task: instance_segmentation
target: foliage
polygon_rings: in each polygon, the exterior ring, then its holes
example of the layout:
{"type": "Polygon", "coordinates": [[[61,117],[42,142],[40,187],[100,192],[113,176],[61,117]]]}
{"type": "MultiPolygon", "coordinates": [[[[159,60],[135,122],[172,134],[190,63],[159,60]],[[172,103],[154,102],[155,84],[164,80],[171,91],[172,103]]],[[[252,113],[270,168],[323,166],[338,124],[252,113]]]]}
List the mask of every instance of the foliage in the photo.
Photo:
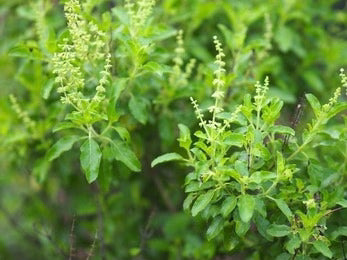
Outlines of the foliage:
{"type": "Polygon", "coordinates": [[[344,71],[346,56],[345,26],[346,16],[344,3],[335,0],[277,1],[138,0],[113,1],[77,0],[0,1],[0,33],[4,41],[0,42],[1,83],[0,98],[0,185],[0,228],[5,235],[0,236],[0,258],[13,259],[225,259],[229,256],[244,259],[305,259],[342,258],[346,231],[344,220],[346,201],[346,89],[347,79],[344,71]],[[335,90],[339,83],[339,72],[342,86],[335,90]],[[263,85],[256,81],[265,78],[263,85]]]}

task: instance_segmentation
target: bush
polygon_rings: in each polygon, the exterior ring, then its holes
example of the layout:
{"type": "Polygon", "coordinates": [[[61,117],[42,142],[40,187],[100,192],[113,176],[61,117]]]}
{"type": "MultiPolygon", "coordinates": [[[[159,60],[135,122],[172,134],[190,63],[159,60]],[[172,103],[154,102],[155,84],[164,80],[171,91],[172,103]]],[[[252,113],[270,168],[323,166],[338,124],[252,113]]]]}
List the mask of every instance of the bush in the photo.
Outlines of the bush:
{"type": "Polygon", "coordinates": [[[346,191],[347,137],[346,102],[347,78],[343,69],[347,55],[344,28],[346,17],[343,6],[335,1],[233,1],[127,0],[122,3],[113,1],[67,0],[60,4],[55,1],[39,0],[30,2],[18,0],[4,3],[0,11],[7,24],[2,29],[4,41],[0,43],[2,71],[0,145],[1,179],[0,226],[6,236],[0,236],[0,255],[7,259],[225,259],[230,256],[242,259],[319,259],[344,257],[346,191]]]}

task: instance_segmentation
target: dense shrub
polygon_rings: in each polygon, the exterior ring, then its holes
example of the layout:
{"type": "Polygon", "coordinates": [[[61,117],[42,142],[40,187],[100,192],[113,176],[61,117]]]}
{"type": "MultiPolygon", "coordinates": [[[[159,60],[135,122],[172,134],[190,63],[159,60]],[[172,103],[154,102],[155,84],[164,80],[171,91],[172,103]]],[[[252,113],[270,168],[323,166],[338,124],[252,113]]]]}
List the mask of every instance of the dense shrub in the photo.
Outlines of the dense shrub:
{"type": "Polygon", "coordinates": [[[343,259],[347,231],[346,220],[347,128],[346,107],[347,78],[343,69],[347,57],[346,38],[346,7],[343,2],[329,0],[281,1],[135,0],[116,1],[100,0],[29,1],[14,0],[3,2],[0,8],[2,39],[1,43],[0,150],[1,183],[0,216],[0,256],[5,259],[306,259],[343,259]]]}

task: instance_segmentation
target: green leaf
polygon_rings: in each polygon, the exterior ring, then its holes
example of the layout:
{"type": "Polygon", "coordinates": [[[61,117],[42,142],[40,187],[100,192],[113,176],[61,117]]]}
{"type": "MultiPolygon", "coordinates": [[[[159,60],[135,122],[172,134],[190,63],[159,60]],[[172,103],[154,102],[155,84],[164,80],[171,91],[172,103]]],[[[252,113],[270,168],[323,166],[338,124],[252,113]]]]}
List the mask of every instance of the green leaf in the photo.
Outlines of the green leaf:
{"type": "Polygon", "coordinates": [[[285,52],[289,51],[292,47],[294,43],[295,36],[293,30],[288,27],[284,25],[280,25],[276,31],[274,39],[278,45],[280,50],[283,52],[285,52]]]}
{"type": "Polygon", "coordinates": [[[44,43],[44,47],[51,53],[53,53],[56,51],[57,45],[56,35],[54,30],[55,29],[51,27],[47,27],[44,32],[43,39],[44,43]]]}
{"type": "Polygon", "coordinates": [[[244,237],[245,233],[246,234],[250,227],[250,222],[245,223],[245,222],[237,220],[235,222],[235,230],[236,234],[240,237],[244,237]]]}
{"type": "Polygon", "coordinates": [[[52,89],[53,89],[54,83],[54,79],[50,78],[52,79],[47,80],[47,81],[43,86],[41,93],[41,94],[44,99],[48,99],[52,89]]]}
{"type": "Polygon", "coordinates": [[[222,230],[224,225],[224,221],[222,217],[218,216],[219,217],[214,218],[211,224],[207,230],[206,235],[207,233],[207,239],[210,240],[217,236],[222,230]]]}
{"type": "Polygon", "coordinates": [[[158,63],[153,61],[151,61],[147,63],[142,67],[145,71],[153,72],[151,73],[155,73],[159,76],[162,77],[164,73],[166,73],[170,72],[170,70],[169,68],[158,63]]]}
{"type": "Polygon", "coordinates": [[[253,215],[255,207],[255,200],[252,195],[245,194],[244,195],[240,195],[237,205],[238,205],[239,212],[241,220],[246,223],[249,222],[253,215]]]}
{"type": "Polygon", "coordinates": [[[162,155],[158,157],[152,161],[151,166],[152,168],[159,164],[166,162],[177,160],[183,160],[184,158],[180,155],[176,153],[168,153],[163,155],[162,155]]]}
{"type": "Polygon", "coordinates": [[[321,105],[318,99],[312,94],[305,94],[306,98],[310,104],[313,110],[315,115],[318,116],[321,110],[321,105]]]}
{"type": "Polygon", "coordinates": [[[189,128],[186,126],[182,124],[180,124],[178,125],[180,132],[180,136],[178,140],[180,145],[180,147],[184,148],[188,151],[192,142],[189,128]]]}
{"type": "Polygon", "coordinates": [[[196,215],[207,207],[207,206],[211,201],[214,195],[215,191],[213,190],[209,190],[209,191],[199,196],[194,203],[191,212],[192,212],[192,216],[196,216],[196,215]]]}
{"type": "Polygon", "coordinates": [[[318,92],[322,92],[324,89],[324,85],[322,80],[320,76],[319,77],[319,73],[314,71],[315,70],[307,70],[309,71],[305,71],[302,75],[305,80],[311,88],[318,92]]]}
{"type": "Polygon", "coordinates": [[[196,196],[192,193],[190,193],[186,198],[183,203],[183,208],[184,210],[188,210],[190,207],[192,203],[196,196]]]}
{"type": "Polygon", "coordinates": [[[225,217],[229,216],[232,211],[233,211],[237,204],[237,198],[233,195],[229,195],[223,202],[221,208],[221,212],[223,217],[225,217]]]}
{"type": "Polygon", "coordinates": [[[33,46],[21,45],[19,45],[14,47],[9,50],[9,55],[12,56],[17,57],[30,59],[35,60],[43,60],[44,58],[43,54],[40,51],[37,47],[33,46]]]}
{"type": "Polygon", "coordinates": [[[36,179],[39,183],[43,183],[45,180],[48,173],[48,172],[50,165],[49,161],[44,158],[39,158],[41,159],[36,160],[34,166],[34,167],[32,172],[36,179]]]}
{"type": "Polygon", "coordinates": [[[246,162],[244,161],[237,160],[235,163],[235,168],[238,173],[243,176],[248,176],[249,174],[248,168],[246,162]]]}
{"type": "Polygon", "coordinates": [[[317,240],[313,242],[313,246],[314,246],[316,250],[323,254],[325,257],[332,258],[333,254],[332,252],[329,248],[324,242],[320,240],[317,240]]]}
{"type": "Polygon", "coordinates": [[[275,126],[271,126],[268,131],[272,133],[288,134],[294,136],[295,136],[295,132],[294,129],[291,128],[287,126],[277,125],[273,125],[275,126]]]}
{"type": "Polygon", "coordinates": [[[334,105],[329,111],[327,114],[328,119],[332,118],[332,117],[341,112],[347,110],[347,102],[339,102],[339,103],[334,105]]]}
{"type": "Polygon", "coordinates": [[[137,172],[141,171],[141,164],[140,162],[134,153],[128,145],[124,142],[117,140],[115,140],[112,144],[112,148],[113,156],[114,156],[116,160],[120,161],[126,165],[129,169],[135,172],[137,172]]]}
{"type": "Polygon", "coordinates": [[[277,178],[276,177],[276,174],[274,172],[264,171],[258,171],[254,173],[253,173],[250,178],[250,181],[259,184],[265,181],[266,181],[277,178]]]}
{"type": "Polygon", "coordinates": [[[232,133],[228,135],[227,135],[225,139],[223,140],[223,144],[225,144],[229,146],[233,146],[242,147],[243,145],[244,140],[244,136],[242,134],[236,133],[232,133]]]}
{"type": "Polygon", "coordinates": [[[287,218],[290,222],[292,218],[293,217],[293,213],[292,212],[286,203],[283,199],[274,199],[275,202],[278,207],[287,218]]]}
{"type": "Polygon", "coordinates": [[[126,128],[120,126],[116,126],[112,128],[118,133],[118,134],[122,139],[123,140],[127,142],[130,142],[131,139],[130,134],[126,128]]]}
{"type": "Polygon", "coordinates": [[[347,237],[347,226],[341,226],[343,227],[339,226],[341,227],[337,227],[337,229],[331,233],[331,237],[333,241],[334,240],[338,237],[340,236],[344,236],[347,237]]]}
{"type": "Polygon", "coordinates": [[[59,123],[53,127],[52,131],[53,133],[56,132],[66,129],[74,128],[78,128],[76,124],[69,122],[61,122],[59,123]]]}
{"type": "Polygon", "coordinates": [[[88,138],[83,144],[80,148],[81,153],[80,155],[80,159],[81,165],[87,179],[88,183],[91,183],[97,179],[99,172],[100,163],[102,155],[99,147],[98,143],[93,140],[94,139],[88,138]]]}
{"type": "Polygon", "coordinates": [[[129,103],[129,107],[130,111],[135,118],[136,119],[141,123],[144,124],[147,122],[148,118],[148,100],[147,100],[144,98],[140,97],[132,96],[129,103]]]}
{"type": "Polygon", "coordinates": [[[280,176],[280,175],[285,169],[285,162],[283,156],[281,152],[277,151],[277,175],[280,176]]]}
{"type": "Polygon", "coordinates": [[[290,237],[289,241],[285,244],[285,247],[288,252],[292,254],[294,254],[296,249],[300,247],[301,243],[300,237],[296,235],[293,235],[295,236],[290,237]]]}
{"type": "Polygon", "coordinates": [[[110,100],[107,108],[107,112],[108,118],[110,122],[114,122],[117,121],[120,115],[117,111],[116,109],[116,105],[121,93],[125,89],[128,78],[116,78],[113,82],[112,86],[110,88],[110,95],[109,93],[110,100]]]}
{"type": "Polygon", "coordinates": [[[73,135],[71,136],[67,136],[62,138],[55,143],[48,151],[46,155],[46,159],[49,161],[51,161],[59,157],[62,153],[71,149],[73,145],[80,137],[78,136],[73,135]]]}
{"type": "Polygon", "coordinates": [[[254,218],[254,221],[256,225],[258,231],[263,237],[269,241],[273,241],[273,238],[268,234],[267,234],[266,230],[267,230],[270,224],[270,222],[264,217],[259,214],[256,214],[254,218]]]}
{"type": "Polygon", "coordinates": [[[343,207],[343,208],[347,208],[347,200],[343,199],[345,200],[341,200],[336,203],[337,204],[343,207]]]}
{"type": "Polygon", "coordinates": [[[275,237],[281,237],[286,236],[291,233],[290,232],[291,230],[289,226],[283,225],[271,224],[267,230],[267,233],[272,236],[275,237]]]}

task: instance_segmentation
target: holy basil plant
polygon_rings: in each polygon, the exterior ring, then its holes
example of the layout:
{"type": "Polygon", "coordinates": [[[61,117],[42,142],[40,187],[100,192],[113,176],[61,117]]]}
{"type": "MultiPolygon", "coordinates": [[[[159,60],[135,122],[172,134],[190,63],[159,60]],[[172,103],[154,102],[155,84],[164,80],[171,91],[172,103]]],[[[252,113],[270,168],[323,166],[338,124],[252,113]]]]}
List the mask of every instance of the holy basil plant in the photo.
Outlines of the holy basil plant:
{"type": "MultiPolygon", "coordinates": [[[[335,255],[331,248],[336,246],[339,236],[346,235],[346,227],[342,227],[343,223],[329,223],[334,213],[347,207],[347,202],[344,198],[344,188],[338,185],[346,180],[346,132],[347,120],[343,129],[336,129],[340,137],[337,141],[343,147],[338,153],[338,158],[344,160],[344,164],[326,166],[320,159],[319,143],[314,142],[324,131],[325,124],[337,114],[347,108],[347,102],[338,102],[342,88],[337,88],[333,96],[327,104],[322,105],[313,94],[306,94],[306,98],[314,113],[314,118],[301,135],[291,126],[287,126],[276,123],[284,103],[279,98],[268,95],[269,79],[266,77],[264,84],[256,83],[254,96],[245,95],[243,104],[238,106],[231,112],[225,112],[223,107],[225,83],[224,54],[219,41],[215,36],[214,41],[217,49],[215,78],[213,82],[215,89],[212,105],[208,107],[209,115],[205,116],[197,101],[191,98],[200,127],[192,136],[188,127],[182,124],[179,125],[180,135],[179,144],[185,151],[185,155],[174,153],[165,154],[152,161],[152,167],[164,162],[176,160],[182,162],[192,170],[186,177],[184,185],[186,196],[183,205],[184,210],[190,211],[193,216],[199,216],[209,222],[206,234],[208,240],[214,239],[222,244],[225,251],[230,251],[238,247],[249,247],[256,246],[256,241],[261,244],[265,241],[282,245],[284,260],[290,257],[315,257],[322,256],[331,258],[335,255]],[[255,240],[258,235],[261,239],[255,240]]],[[[341,71],[342,85],[346,84],[346,75],[341,71]]],[[[294,126],[297,118],[293,118],[294,126]]]]}

